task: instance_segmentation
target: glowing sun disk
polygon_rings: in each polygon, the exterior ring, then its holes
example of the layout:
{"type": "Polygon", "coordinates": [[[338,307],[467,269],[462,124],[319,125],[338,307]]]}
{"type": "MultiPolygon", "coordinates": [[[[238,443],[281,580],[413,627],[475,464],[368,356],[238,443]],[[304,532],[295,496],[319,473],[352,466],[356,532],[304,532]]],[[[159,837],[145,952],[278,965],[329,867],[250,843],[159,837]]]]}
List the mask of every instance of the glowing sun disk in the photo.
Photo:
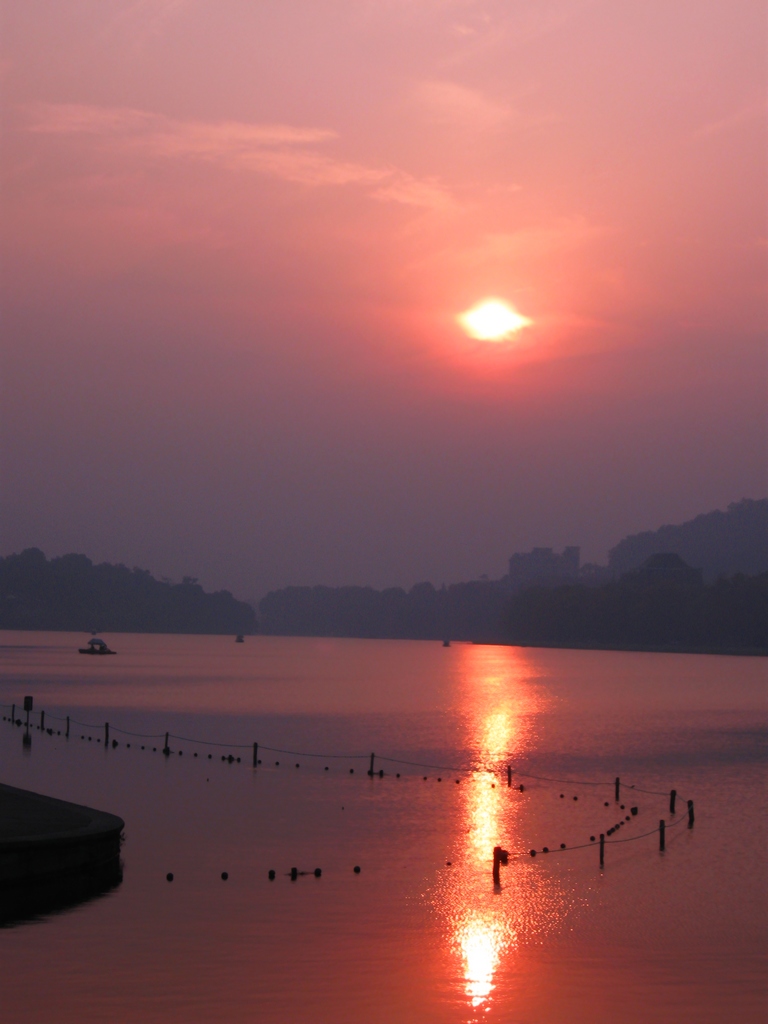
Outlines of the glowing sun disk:
{"type": "Polygon", "coordinates": [[[457,319],[469,336],[478,340],[495,341],[502,341],[526,326],[532,324],[531,320],[515,311],[510,305],[498,299],[487,299],[459,315],[457,319]]]}

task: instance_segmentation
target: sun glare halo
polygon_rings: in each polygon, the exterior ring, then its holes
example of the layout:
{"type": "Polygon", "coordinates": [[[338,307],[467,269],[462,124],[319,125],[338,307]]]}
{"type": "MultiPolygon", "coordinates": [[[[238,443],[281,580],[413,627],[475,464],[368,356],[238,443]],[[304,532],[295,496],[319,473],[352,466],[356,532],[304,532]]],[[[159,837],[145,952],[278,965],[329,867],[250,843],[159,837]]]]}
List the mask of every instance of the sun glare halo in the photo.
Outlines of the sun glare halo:
{"type": "Polygon", "coordinates": [[[520,314],[506,302],[498,299],[486,299],[456,317],[469,336],[478,340],[493,341],[503,341],[516,332],[532,323],[530,319],[520,314]]]}

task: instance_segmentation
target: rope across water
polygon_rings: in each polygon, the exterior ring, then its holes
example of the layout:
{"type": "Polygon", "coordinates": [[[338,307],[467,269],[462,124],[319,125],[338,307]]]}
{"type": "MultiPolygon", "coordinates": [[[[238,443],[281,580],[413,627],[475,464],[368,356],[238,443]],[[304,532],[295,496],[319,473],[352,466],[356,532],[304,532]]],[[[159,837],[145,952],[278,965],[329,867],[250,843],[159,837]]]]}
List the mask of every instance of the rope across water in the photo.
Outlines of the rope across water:
{"type": "MultiPolygon", "coordinates": [[[[617,795],[619,780],[569,779],[539,775],[512,768],[512,754],[500,758],[495,767],[461,766],[418,762],[386,755],[374,755],[366,753],[324,753],[278,748],[262,744],[236,743],[191,737],[172,733],[142,733],[121,728],[110,723],[98,724],[82,722],[71,717],[36,711],[42,724],[43,717],[96,732],[102,729],[138,739],[154,740],[171,739],[203,746],[234,750],[254,749],[254,759],[256,750],[305,758],[328,760],[364,761],[376,757],[379,761],[394,765],[451,773],[455,775],[472,776],[495,774],[503,768],[514,778],[567,786],[616,787],[617,795]]],[[[562,854],[601,845],[615,845],[642,840],[686,821],[686,816],[682,814],[669,823],[638,835],[620,839],[602,835],[601,840],[594,839],[587,843],[541,849],[547,855],[562,854]]],[[[621,783],[623,787],[637,793],[666,798],[672,796],[669,792],[646,789],[633,784],[621,783]]],[[[537,850],[511,852],[508,857],[516,861],[535,854],[537,850]]],[[[689,827],[693,822],[692,801],[682,801],[688,804],[689,827]]],[[[22,705],[0,704],[0,708],[21,710],[22,705]]],[[[13,724],[22,725],[21,720],[12,718],[13,724]]],[[[612,827],[617,828],[624,824],[623,820],[612,827]]],[[[163,753],[171,753],[167,748],[163,753]]]]}

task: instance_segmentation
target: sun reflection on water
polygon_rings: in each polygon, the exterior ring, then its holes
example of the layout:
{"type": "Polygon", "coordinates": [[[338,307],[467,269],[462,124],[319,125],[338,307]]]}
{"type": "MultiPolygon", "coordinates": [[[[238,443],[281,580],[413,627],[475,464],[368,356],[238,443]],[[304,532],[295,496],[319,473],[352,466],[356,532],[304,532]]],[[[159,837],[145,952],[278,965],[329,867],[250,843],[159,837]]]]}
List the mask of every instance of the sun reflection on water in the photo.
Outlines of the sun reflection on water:
{"type": "Polygon", "coordinates": [[[473,1008],[478,1008],[486,1002],[494,987],[493,977],[498,965],[501,953],[507,944],[496,923],[479,915],[471,915],[463,924],[463,929],[457,936],[465,967],[466,993],[470,1000],[473,1008]]]}
{"type": "Polygon", "coordinates": [[[458,695],[460,717],[466,724],[465,749],[471,751],[475,772],[460,789],[454,866],[440,878],[432,901],[435,908],[446,920],[451,950],[460,958],[464,994],[471,1009],[471,1021],[491,1010],[496,975],[504,957],[517,947],[521,930],[537,931],[541,918],[558,919],[558,894],[542,889],[540,875],[532,876],[529,865],[519,863],[503,869],[502,886],[494,888],[491,876],[492,850],[497,844],[514,851],[522,845],[520,820],[522,793],[508,789],[499,769],[511,759],[521,756],[535,740],[535,718],[543,704],[531,680],[524,654],[512,648],[468,646],[456,650],[462,660],[458,695]]]}

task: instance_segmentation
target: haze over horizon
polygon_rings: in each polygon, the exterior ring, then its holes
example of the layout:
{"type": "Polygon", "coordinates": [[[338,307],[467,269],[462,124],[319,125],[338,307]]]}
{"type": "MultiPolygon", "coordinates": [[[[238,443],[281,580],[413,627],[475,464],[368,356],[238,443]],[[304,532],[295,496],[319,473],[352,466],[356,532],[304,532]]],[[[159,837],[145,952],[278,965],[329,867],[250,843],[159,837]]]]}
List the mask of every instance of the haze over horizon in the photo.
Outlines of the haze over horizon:
{"type": "Polygon", "coordinates": [[[39,546],[49,557],[75,551],[178,579],[187,574],[248,599],[288,584],[400,586],[502,575],[512,551],[579,543],[584,560],[602,561],[621,537],[766,494],[765,274],[766,270],[764,5],[756,0],[606,3],[599,0],[405,0],[248,3],[244,0],[2,0],[2,362],[0,555],[39,546]],[[491,297],[509,305],[511,330],[498,341],[470,334],[458,318],[491,297]]]}

